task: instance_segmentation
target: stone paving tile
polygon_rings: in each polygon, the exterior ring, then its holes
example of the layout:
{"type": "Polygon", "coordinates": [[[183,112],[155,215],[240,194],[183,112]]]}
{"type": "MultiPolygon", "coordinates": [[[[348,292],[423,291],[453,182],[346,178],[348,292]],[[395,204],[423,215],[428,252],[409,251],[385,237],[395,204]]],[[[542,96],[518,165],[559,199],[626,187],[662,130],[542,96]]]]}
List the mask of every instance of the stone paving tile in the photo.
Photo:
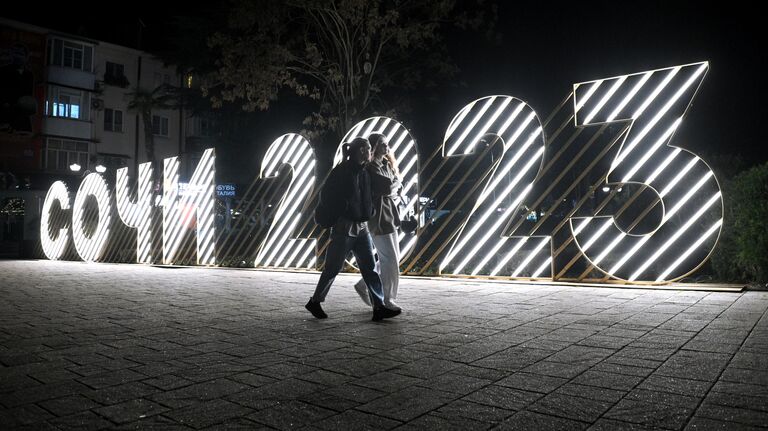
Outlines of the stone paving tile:
{"type": "Polygon", "coordinates": [[[573,382],[584,385],[623,390],[630,390],[643,380],[642,377],[599,371],[587,371],[573,380],[573,382]]]}
{"type": "Polygon", "coordinates": [[[212,425],[201,429],[205,431],[232,431],[236,430],[247,431],[262,431],[273,430],[273,428],[262,425],[247,418],[231,418],[233,419],[228,419],[220,423],[212,425]]]}
{"type": "Polygon", "coordinates": [[[692,396],[702,398],[712,387],[712,382],[697,380],[670,377],[656,374],[652,374],[636,387],[639,389],[645,389],[647,390],[692,396]]]}
{"type": "Polygon", "coordinates": [[[3,394],[0,397],[0,402],[7,407],[13,407],[62,397],[72,395],[82,394],[89,390],[87,386],[72,380],[68,380],[51,384],[34,386],[3,394]]]}
{"type": "Polygon", "coordinates": [[[196,429],[204,428],[224,421],[224,420],[246,416],[252,413],[252,410],[241,405],[221,399],[214,399],[179,409],[164,413],[164,415],[182,424],[190,426],[196,429]]]}
{"type": "Polygon", "coordinates": [[[590,368],[590,365],[578,364],[565,364],[556,362],[552,362],[547,360],[543,360],[522,369],[522,372],[562,378],[571,379],[581,374],[590,368]]]}
{"type": "Polygon", "coordinates": [[[79,378],[78,381],[94,389],[99,389],[111,386],[114,386],[126,383],[143,379],[144,375],[128,369],[125,370],[109,371],[87,377],[79,378]]]}
{"type": "Polygon", "coordinates": [[[618,420],[650,426],[674,429],[681,429],[691,416],[700,401],[696,398],[662,392],[657,392],[637,389],[631,392],[623,399],[606,413],[604,417],[618,420]]]}
{"type": "Polygon", "coordinates": [[[389,393],[396,392],[403,389],[414,386],[418,384],[423,384],[425,380],[418,378],[404,375],[397,373],[393,371],[386,371],[362,378],[353,380],[350,382],[356,385],[366,387],[372,389],[389,393]]]}
{"type": "Polygon", "coordinates": [[[612,406],[607,402],[586,399],[582,397],[554,393],[546,396],[527,408],[527,410],[549,415],[591,423],[595,421],[612,406]]]}
{"type": "Polygon", "coordinates": [[[274,383],[268,384],[255,389],[250,389],[251,392],[257,392],[262,399],[285,400],[298,398],[303,395],[322,390],[323,385],[293,378],[281,380],[274,383]]]}
{"type": "Polygon", "coordinates": [[[67,416],[76,413],[89,410],[95,407],[99,407],[101,405],[82,395],[72,395],[45,401],[39,403],[40,406],[57,416],[67,416]]]}
{"type": "Polygon", "coordinates": [[[315,423],[314,426],[322,430],[334,431],[339,430],[359,431],[376,430],[386,430],[394,428],[402,423],[400,422],[377,415],[354,410],[349,410],[337,415],[326,418],[315,423]]]}
{"type": "Polygon", "coordinates": [[[533,392],[548,393],[553,391],[564,384],[568,382],[569,379],[541,375],[519,372],[500,380],[496,382],[497,385],[509,387],[533,392]]]}
{"type": "Polygon", "coordinates": [[[162,392],[157,388],[142,382],[133,382],[122,385],[113,386],[96,390],[90,390],[83,393],[95,401],[105,405],[110,405],[142,397],[146,397],[162,392]]]}
{"type": "MultiPolygon", "coordinates": [[[[315,370],[308,373],[298,376],[299,379],[327,386],[336,386],[345,383],[354,379],[353,377],[346,375],[325,370],[315,370]]],[[[255,384],[259,381],[255,381],[251,383],[245,381],[243,382],[255,386],[261,386],[264,384],[255,384]]]]}
{"type": "Polygon", "coordinates": [[[629,338],[600,335],[594,335],[579,341],[578,345],[614,349],[619,349],[624,347],[633,342],[633,339],[629,338]]]}
{"type": "Polygon", "coordinates": [[[720,380],[710,389],[713,391],[739,395],[760,396],[768,396],[768,386],[725,381],[720,380]]]}
{"type": "Polygon", "coordinates": [[[610,419],[603,417],[598,420],[587,429],[590,431],[612,431],[616,430],[637,431],[654,431],[663,430],[664,428],[633,423],[610,419]]]}
{"type": "Polygon", "coordinates": [[[152,386],[161,390],[169,390],[191,385],[193,382],[172,374],[165,374],[167,375],[162,375],[155,378],[146,379],[142,380],[142,383],[152,386]]]}
{"type": "Polygon", "coordinates": [[[626,395],[627,391],[591,386],[582,385],[574,383],[568,383],[556,389],[553,393],[564,394],[578,397],[582,397],[586,399],[607,402],[613,404],[617,402],[626,395]]]}
{"type": "Polygon", "coordinates": [[[553,351],[537,348],[531,348],[520,346],[516,346],[491,355],[472,363],[475,366],[500,369],[510,371],[517,371],[535,363],[551,355],[553,351]]]}
{"type": "Polygon", "coordinates": [[[687,351],[683,350],[674,354],[663,364],[656,370],[656,374],[674,377],[713,381],[717,379],[729,361],[731,355],[723,354],[687,351]]]}
{"type": "Polygon", "coordinates": [[[55,417],[53,414],[34,404],[27,405],[10,409],[0,410],[0,424],[4,424],[5,427],[13,428],[17,428],[28,425],[39,424],[44,421],[51,419],[55,417]]]}
{"type": "Polygon", "coordinates": [[[461,365],[450,372],[449,374],[457,374],[488,380],[495,381],[511,375],[513,373],[506,371],[486,368],[469,365],[461,365]]]}
{"type": "Polygon", "coordinates": [[[449,419],[471,419],[492,424],[497,424],[514,414],[515,411],[493,406],[471,402],[464,400],[455,400],[433,411],[431,414],[449,419]]]}
{"type": "Polygon", "coordinates": [[[581,346],[570,346],[547,358],[548,361],[557,362],[574,365],[593,366],[615,353],[614,349],[606,349],[597,347],[581,346]]]}
{"type": "Polygon", "coordinates": [[[311,425],[327,417],[337,414],[336,411],[319,407],[303,402],[291,400],[259,411],[248,416],[248,418],[256,422],[281,430],[288,430],[300,428],[306,425],[311,425]]]}
{"type": "Polygon", "coordinates": [[[450,372],[431,379],[426,379],[417,385],[445,392],[448,392],[460,395],[466,395],[492,383],[492,380],[474,377],[458,373],[450,372]]]}
{"type": "Polygon", "coordinates": [[[458,395],[427,388],[412,387],[382,397],[356,408],[359,410],[383,416],[403,422],[406,422],[431,411],[457,398],[458,395]]]}
{"type": "Polygon", "coordinates": [[[757,371],[755,370],[749,370],[738,368],[729,368],[724,370],[720,378],[720,380],[724,381],[758,385],[763,386],[768,386],[768,371],[764,370],[757,371]]]}
{"type": "Polygon", "coordinates": [[[422,379],[427,379],[432,378],[450,371],[460,366],[460,364],[453,362],[435,358],[423,358],[410,363],[410,364],[399,366],[392,371],[409,376],[416,377],[422,379]]]}
{"type": "MultiPolygon", "coordinates": [[[[36,380],[44,384],[54,383],[68,380],[72,380],[81,376],[65,369],[54,369],[50,370],[28,373],[29,378],[36,380]]],[[[25,386],[33,386],[34,382],[28,381],[25,386]]],[[[5,380],[3,386],[5,388],[9,388],[6,384],[5,380]]]]}
{"type": "Polygon", "coordinates": [[[150,401],[145,399],[135,399],[129,401],[105,407],[94,409],[95,412],[113,422],[120,424],[135,421],[168,411],[168,409],[150,401]]]}
{"type": "Polygon", "coordinates": [[[471,280],[402,279],[401,287],[402,316],[380,323],[370,322],[370,313],[351,289],[342,289],[358,280],[354,274],[341,274],[327,304],[330,319],[315,321],[302,307],[317,280],[317,274],[139,266],[40,261],[0,261],[0,422],[4,429],[123,429],[127,430],[226,429],[287,429],[324,430],[349,429],[651,429],[752,429],[768,425],[768,292],[725,293],[488,283],[471,280]]]}
{"type": "Polygon", "coordinates": [[[360,386],[353,384],[346,384],[338,386],[322,391],[325,393],[333,395],[352,401],[360,403],[366,403],[383,396],[387,394],[387,392],[375,389],[360,386]]]}
{"type": "MultiPolygon", "coordinates": [[[[337,412],[342,412],[351,409],[364,403],[364,402],[356,400],[352,400],[348,397],[337,395],[336,393],[327,391],[321,391],[308,394],[298,398],[298,401],[300,401],[337,412]]],[[[373,391],[375,393],[379,396],[383,396],[385,394],[373,391]]]]}
{"type": "Polygon", "coordinates": [[[700,431],[726,431],[736,429],[743,431],[753,431],[764,430],[764,427],[759,427],[742,424],[738,424],[738,426],[734,426],[733,422],[728,422],[714,419],[699,417],[693,417],[684,430],[691,431],[695,430],[700,431]]]}
{"type": "Polygon", "coordinates": [[[622,374],[641,377],[645,377],[651,374],[655,369],[613,363],[604,361],[591,368],[594,371],[601,371],[618,374],[622,374]]]}
{"type": "Polygon", "coordinates": [[[180,408],[192,404],[224,397],[233,394],[244,391],[251,386],[224,379],[194,384],[181,388],[163,392],[147,397],[151,400],[161,404],[170,408],[180,408]]]}
{"type": "Polygon", "coordinates": [[[427,414],[407,423],[405,425],[395,428],[396,431],[418,431],[425,430],[468,431],[480,431],[490,429],[493,424],[465,418],[446,418],[431,414],[427,414]]]}
{"type": "Polygon", "coordinates": [[[111,422],[90,411],[89,411],[79,413],[50,420],[50,424],[61,430],[96,430],[110,428],[114,425],[111,422]]]}
{"type": "Polygon", "coordinates": [[[709,403],[724,406],[755,410],[764,412],[768,412],[768,396],[739,395],[722,392],[712,391],[707,396],[705,401],[709,403]]]}
{"type": "Polygon", "coordinates": [[[464,400],[484,404],[509,410],[521,410],[541,397],[543,394],[533,392],[493,385],[481,389],[469,395],[462,398],[464,400]]]}
{"type": "Polygon", "coordinates": [[[587,429],[589,424],[568,419],[556,417],[528,411],[523,411],[514,415],[499,425],[495,430],[556,430],[560,431],[581,430],[587,429]]]}
{"type": "Polygon", "coordinates": [[[700,417],[725,421],[735,428],[745,425],[753,426],[764,427],[768,424],[768,412],[749,409],[718,405],[705,401],[695,413],[695,417],[700,417]]]}
{"type": "Polygon", "coordinates": [[[616,364],[644,368],[656,369],[664,362],[655,360],[638,358],[629,356],[623,356],[621,351],[620,351],[608,358],[603,362],[607,363],[616,364]]]}

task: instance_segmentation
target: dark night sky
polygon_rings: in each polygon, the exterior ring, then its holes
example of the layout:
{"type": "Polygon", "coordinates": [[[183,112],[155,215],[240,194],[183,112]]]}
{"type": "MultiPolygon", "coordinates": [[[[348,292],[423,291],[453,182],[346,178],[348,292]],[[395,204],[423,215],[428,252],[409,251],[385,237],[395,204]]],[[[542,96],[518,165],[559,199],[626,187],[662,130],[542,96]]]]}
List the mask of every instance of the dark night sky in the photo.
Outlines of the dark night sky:
{"type": "Polygon", "coordinates": [[[508,94],[527,100],[544,118],[568,93],[573,83],[706,60],[710,61],[710,70],[676,138],[676,143],[695,152],[722,154],[740,153],[751,163],[768,160],[767,144],[761,136],[762,124],[768,113],[762,99],[766,94],[766,82],[762,75],[767,65],[764,43],[758,42],[763,17],[752,7],[741,7],[732,1],[726,9],[722,4],[701,7],[704,2],[653,2],[572,2],[565,6],[539,5],[522,7],[503,1],[498,28],[503,34],[503,41],[495,50],[464,49],[461,61],[465,79],[470,80],[465,99],[488,94],[508,94]]]}
{"type": "MultiPolygon", "coordinates": [[[[767,113],[761,98],[766,95],[766,82],[762,75],[766,68],[765,44],[760,42],[762,19],[755,6],[730,2],[703,6],[704,2],[571,2],[563,6],[550,2],[522,3],[500,1],[497,29],[501,36],[501,42],[491,42],[479,36],[455,35],[451,49],[462,71],[459,79],[467,85],[441,88],[440,102],[423,103],[424,113],[414,112],[412,121],[404,120],[422,142],[436,146],[454,113],[470,101],[489,94],[508,94],[525,100],[544,118],[569,91],[572,83],[705,60],[710,60],[710,71],[682,127],[676,135],[676,144],[702,154],[741,154],[750,165],[768,159],[768,151],[760,132],[767,113]]],[[[161,46],[165,21],[174,14],[196,14],[189,4],[137,1],[121,5],[122,11],[94,15],[102,6],[84,6],[89,18],[75,18],[71,3],[57,10],[50,7],[44,15],[37,14],[34,3],[1,13],[4,17],[134,47],[139,15],[147,27],[144,33],[144,49],[161,46]]]]}

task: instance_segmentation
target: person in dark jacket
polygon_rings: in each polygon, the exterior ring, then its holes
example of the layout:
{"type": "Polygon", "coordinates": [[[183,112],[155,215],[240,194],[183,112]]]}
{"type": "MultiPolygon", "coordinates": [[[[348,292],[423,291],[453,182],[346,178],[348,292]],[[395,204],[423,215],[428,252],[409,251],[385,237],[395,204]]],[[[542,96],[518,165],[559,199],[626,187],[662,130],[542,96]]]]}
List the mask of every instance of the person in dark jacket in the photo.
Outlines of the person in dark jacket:
{"type": "Polygon", "coordinates": [[[370,177],[364,166],[371,158],[371,147],[367,139],[355,138],[349,145],[349,158],[343,161],[332,170],[321,191],[321,202],[332,202],[339,210],[338,219],[331,229],[331,240],[326,252],[325,266],[313,295],[305,306],[316,318],[323,319],[328,317],[321,307],[335,278],[342,269],[346,256],[352,250],[369,291],[373,307],[373,315],[372,320],[377,321],[399,315],[400,310],[390,310],[385,307],[381,280],[375,270],[373,247],[366,223],[374,214],[370,185],[370,177]]]}

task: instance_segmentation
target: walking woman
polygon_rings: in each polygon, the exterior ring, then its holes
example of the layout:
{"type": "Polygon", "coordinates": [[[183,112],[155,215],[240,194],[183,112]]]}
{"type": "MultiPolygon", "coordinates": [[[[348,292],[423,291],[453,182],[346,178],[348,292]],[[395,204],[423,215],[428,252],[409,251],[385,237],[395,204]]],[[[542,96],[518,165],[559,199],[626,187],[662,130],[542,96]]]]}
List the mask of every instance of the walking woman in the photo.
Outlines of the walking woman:
{"type": "MultiPolygon", "coordinates": [[[[399,281],[399,267],[400,253],[398,237],[398,228],[400,224],[400,217],[398,212],[399,194],[401,184],[394,154],[391,153],[385,136],[380,134],[372,134],[369,138],[373,151],[373,157],[366,167],[370,177],[372,201],[376,213],[368,222],[368,228],[379,258],[376,264],[376,270],[379,274],[382,283],[385,307],[392,310],[402,310],[395,302],[397,296],[399,281]]],[[[366,285],[365,280],[361,279],[354,287],[366,305],[371,305],[369,292],[366,285]]]]}
{"type": "Polygon", "coordinates": [[[356,137],[349,145],[349,158],[333,168],[320,193],[320,203],[316,212],[316,218],[320,224],[332,226],[329,244],[327,248],[324,269],[319,279],[314,293],[305,306],[317,319],[323,319],[328,317],[320,305],[325,299],[335,278],[342,268],[347,255],[352,250],[363,276],[366,292],[373,300],[373,313],[372,320],[376,321],[397,316],[399,311],[386,308],[383,303],[384,298],[380,278],[375,269],[373,245],[365,222],[375,213],[371,196],[370,177],[365,167],[371,156],[371,147],[368,140],[356,137]],[[332,213],[331,217],[326,217],[327,213],[332,213]]]}

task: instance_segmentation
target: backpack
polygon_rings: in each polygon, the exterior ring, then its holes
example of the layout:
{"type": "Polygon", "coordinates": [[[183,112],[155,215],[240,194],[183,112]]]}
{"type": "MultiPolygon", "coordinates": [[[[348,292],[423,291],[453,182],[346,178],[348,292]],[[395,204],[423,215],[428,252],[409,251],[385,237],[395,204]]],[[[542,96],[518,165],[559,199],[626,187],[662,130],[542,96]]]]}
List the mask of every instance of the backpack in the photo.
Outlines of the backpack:
{"type": "Polygon", "coordinates": [[[333,227],[339,219],[340,215],[337,208],[335,208],[327,199],[323,199],[323,194],[321,191],[318,203],[315,209],[314,218],[315,222],[322,227],[327,229],[333,227]]]}
{"type": "Polygon", "coordinates": [[[343,205],[338,202],[338,193],[333,193],[334,183],[333,179],[335,176],[333,171],[330,176],[322,186],[318,195],[318,202],[315,208],[314,217],[315,222],[322,227],[327,229],[333,227],[337,222],[340,217],[343,210],[343,205]]]}

